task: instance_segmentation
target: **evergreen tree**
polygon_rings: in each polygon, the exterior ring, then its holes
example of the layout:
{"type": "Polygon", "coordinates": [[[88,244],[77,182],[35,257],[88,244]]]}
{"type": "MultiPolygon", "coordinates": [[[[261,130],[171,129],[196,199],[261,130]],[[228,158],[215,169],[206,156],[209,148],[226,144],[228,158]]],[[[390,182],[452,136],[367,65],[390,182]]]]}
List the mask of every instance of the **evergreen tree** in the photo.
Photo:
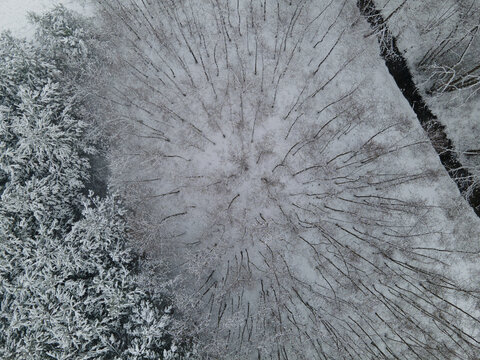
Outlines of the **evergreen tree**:
{"type": "Polygon", "coordinates": [[[5,359],[162,359],[188,358],[188,354],[177,346],[168,331],[170,311],[166,304],[159,304],[136,285],[136,256],[128,247],[127,228],[119,201],[110,196],[102,200],[90,194],[87,198],[83,195],[89,176],[88,156],[95,152],[94,143],[85,136],[88,124],[80,119],[82,105],[78,95],[78,86],[72,81],[79,78],[80,69],[92,62],[93,55],[88,52],[85,39],[91,37],[81,25],[85,23],[61,6],[42,17],[32,16],[39,26],[36,43],[17,39],[7,33],[0,36],[0,314],[0,358],[5,359]]]}

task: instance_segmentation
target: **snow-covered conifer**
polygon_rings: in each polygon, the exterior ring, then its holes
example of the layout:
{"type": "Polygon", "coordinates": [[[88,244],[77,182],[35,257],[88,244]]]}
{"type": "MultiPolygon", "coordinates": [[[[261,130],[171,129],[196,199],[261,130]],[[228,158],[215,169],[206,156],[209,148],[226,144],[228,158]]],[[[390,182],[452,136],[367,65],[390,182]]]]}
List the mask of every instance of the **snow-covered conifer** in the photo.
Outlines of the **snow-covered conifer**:
{"type": "Polygon", "coordinates": [[[95,153],[93,142],[86,137],[87,124],[79,116],[82,104],[78,95],[78,86],[71,81],[78,77],[71,64],[89,61],[82,40],[83,31],[75,17],[61,7],[42,17],[33,17],[41,26],[38,40],[32,43],[13,38],[10,34],[0,35],[0,154],[0,358],[5,359],[174,359],[189,357],[169,333],[170,312],[165,310],[166,304],[156,301],[138,287],[136,278],[137,258],[129,248],[124,212],[118,200],[110,196],[102,200],[91,195],[83,196],[89,175],[88,155],[95,153]]]}

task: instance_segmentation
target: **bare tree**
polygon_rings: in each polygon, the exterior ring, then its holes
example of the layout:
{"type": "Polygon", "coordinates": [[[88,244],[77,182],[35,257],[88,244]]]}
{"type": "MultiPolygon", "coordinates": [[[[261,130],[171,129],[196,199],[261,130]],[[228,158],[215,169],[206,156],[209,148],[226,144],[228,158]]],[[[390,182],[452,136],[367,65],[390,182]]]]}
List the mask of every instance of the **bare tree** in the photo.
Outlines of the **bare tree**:
{"type": "Polygon", "coordinates": [[[393,28],[398,28],[398,23],[411,24],[418,27],[418,43],[411,45],[422,54],[415,61],[418,68],[428,79],[427,91],[431,94],[440,94],[446,92],[459,92],[463,98],[467,100],[476,94],[479,88],[480,67],[478,60],[480,45],[478,38],[479,21],[476,15],[479,10],[478,2],[470,0],[452,1],[448,0],[423,2],[415,4],[404,0],[378,1],[378,5],[383,10],[385,18],[384,24],[393,28]]]}
{"type": "Polygon", "coordinates": [[[123,190],[135,214],[131,224],[147,258],[162,260],[156,276],[176,279],[172,292],[188,325],[178,329],[202,338],[205,356],[224,358],[330,359],[407,358],[465,359],[478,351],[477,310],[466,310],[478,298],[475,288],[456,282],[452,261],[475,262],[477,253],[450,239],[435,225],[444,213],[431,198],[422,199],[421,194],[437,176],[435,169],[424,165],[415,154],[431,151],[422,132],[413,130],[410,120],[371,100],[372,84],[358,66],[368,59],[359,27],[366,28],[355,5],[347,1],[283,1],[242,0],[163,1],[159,2],[102,0],[99,4],[107,28],[112,30],[113,71],[104,96],[110,122],[116,130],[115,146],[112,150],[112,185],[123,190]]]}

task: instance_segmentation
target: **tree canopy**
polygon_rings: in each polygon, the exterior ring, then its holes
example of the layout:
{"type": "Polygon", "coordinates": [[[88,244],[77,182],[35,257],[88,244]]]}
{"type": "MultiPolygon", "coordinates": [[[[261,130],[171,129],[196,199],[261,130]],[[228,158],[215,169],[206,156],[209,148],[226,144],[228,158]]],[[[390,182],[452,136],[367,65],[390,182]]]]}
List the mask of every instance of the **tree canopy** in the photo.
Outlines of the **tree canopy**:
{"type": "Polygon", "coordinates": [[[190,356],[174,340],[168,331],[171,309],[168,304],[157,301],[138,287],[136,279],[137,257],[128,245],[128,230],[120,202],[113,195],[100,199],[91,192],[86,196],[85,184],[89,178],[89,156],[95,153],[95,143],[86,135],[89,124],[81,118],[82,98],[75,80],[81,76],[80,72],[92,65],[94,57],[87,48],[85,38],[93,38],[83,20],[60,5],[44,16],[31,16],[38,28],[36,39],[30,42],[15,38],[6,32],[0,36],[0,327],[0,358],[7,359],[171,359],[190,356]]]}

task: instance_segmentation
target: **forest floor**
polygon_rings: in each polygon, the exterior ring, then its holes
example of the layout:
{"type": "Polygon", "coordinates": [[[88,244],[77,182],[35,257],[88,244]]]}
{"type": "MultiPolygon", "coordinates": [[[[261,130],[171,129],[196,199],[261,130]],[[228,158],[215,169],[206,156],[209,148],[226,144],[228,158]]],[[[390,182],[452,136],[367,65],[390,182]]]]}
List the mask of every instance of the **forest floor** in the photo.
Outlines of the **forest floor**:
{"type": "MultiPolygon", "coordinates": [[[[444,126],[448,137],[453,143],[461,163],[480,180],[480,142],[480,96],[469,91],[465,90],[456,91],[433,95],[428,93],[429,80],[425,73],[418,69],[418,64],[434,44],[438,45],[441,39],[436,38],[438,33],[432,24],[435,18],[443,16],[445,29],[449,29],[455,26],[455,21],[460,21],[451,12],[453,0],[440,1],[433,7],[426,7],[419,3],[415,4],[408,3],[392,16],[388,26],[397,40],[397,44],[404,57],[407,61],[415,82],[422,93],[424,99],[430,108],[444,126]]],[[[374,0],[383,15],[388,16],[399,5],[400,1],[374,0]]],[[[474,46],[478,46],[478,40],[475,40],[474,46]]]]}
{"type": "MultiPolygon", "coordinates": [[[[393,35],[386,24],[381,12],[377,10],[374,3],[370,1],[360,2],[359,7],[371,26],[373,31],[377,34],[382,56],[385,60],[386,65],[399,88],[416,114],[421,125],[439,156],[441,162],[450,176],[455,182],[462,195],[468,202],[478,216],[480,216],[480,184],[475,168],[471,168],[471,160],[466,167],[461,161],[467,158],[480,156],[480,149],[472,148],[463,152],[459,152],[453,141],[449,138],[444,125],[431,110],[423,98],[429,96],[425,93],[425,89],[420,90],[417,86],[408,63],[397,45],[397,39],[393,35]]],[[[448,99],[452,97],[452,94],[446,93],[441,96],[448,99]]],[[[439,101],[443,106],[447,105],[439,101]]]]}
{"type": "MultiPolygon", "coordinates": [[[[136,213],[136,231],[143,254],[162,269],[158,275],[177,279],[171,288],[181,313],[189,318],[207,354],[225,358],[268,358],[275,356],[312,359],[322,354],[357,352],[361,358],[380,353],[371,343],[351,342],[366,327],[372,327],[382,345],[400,354],[402,346],[389,331],[372,310],[393,322],[398,320],[376,294],[367,292],[373,289],[400,308],[407,322],[423,314],[422,292],[403,277],[403,262],[416,269],[423,269],[433,283],[440,263],[446,276],[471,287],[476,262],[464,255],[480,245],[471,241],[480,229],[480,222],[445,171],[413,111],[386,68],[375,37],[364,36],[372,31],[352,1],[339,3],[323,1],[302,8],[283,4],[277,9],[267,6],[265,18],[259,4],[220,7],[186,1],[187,9],[169,9],[173,15],[157,26],[160,35],[165,25],[172,37],[164,38],[159,49],[151,46],[158,41],[151,26],[143,21],[147,14],[165,11],[137,2],[136,10],[116,9],[111,19],[135,19],[118,32],[117,44],[135,44],[133,48],[119,46],[116,58],[125,61],[109,86],[111,124],[117,131],[118,147],[111,155],[112,185],[123,192],[136,213]],[[392,283],[419,298],[392,297],[392,283]],[[252,27],[245,14],[258,24],[252,27]],[[323,344],[311,340],[322,338],[323,344]]],[[[439,340],[442,336],[425,317],[412,338],[434,334],[439,340]]],[[[418,271],[414,273],[415,283],[425,281],[418,271]]],[[[468,306],[470,300],[455,300],[459,306],[468,306]]],[[[476,334],[476,330],[463,322],[462,326],[476,334]]],[[[146,274],[152,283],[156,275],[146,274]]]]}

